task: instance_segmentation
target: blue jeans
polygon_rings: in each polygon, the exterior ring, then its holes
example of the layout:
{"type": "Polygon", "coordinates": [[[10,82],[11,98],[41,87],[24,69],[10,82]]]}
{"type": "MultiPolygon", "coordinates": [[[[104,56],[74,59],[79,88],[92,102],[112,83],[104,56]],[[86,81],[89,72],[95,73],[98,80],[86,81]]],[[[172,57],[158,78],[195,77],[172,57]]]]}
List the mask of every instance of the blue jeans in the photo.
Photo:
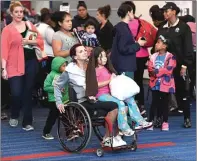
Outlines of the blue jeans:
{"type": "Polygon", "coordinates": [[[128,104],[129,114],[131,118],[131,120],[137,123],[138,124],[139,124],[143,121],[144,121],[143,117],[141,116],[136,103],[135,102],[134,98],[132,97],[128,99],[123,102],[124,101],[121,101],[114,97],[109,94],[104,94],[98,97],[99,102],[100,101],[110,101],[114,102],[118,104],[118,126],[120,130],[124,131],[130,128],[128,124],[127,117],[125,102],[128,104]]]}
{"type": "Polygon", "coordinates": [[[11,118],[14,119],[18,119],[20,114],[20,110],[22,107],[24,116],[23,117],[23,121],[22,125],[23,127],[27,125],[32,125],[32,94],[35,83],[35,80],[38,69],[38,63],[37,59],[33,59],[31,60],[27,60],[25,63],[25,74],[21,76],[15,76],[8,79],[10,87],[11,95],[11,118]]]}

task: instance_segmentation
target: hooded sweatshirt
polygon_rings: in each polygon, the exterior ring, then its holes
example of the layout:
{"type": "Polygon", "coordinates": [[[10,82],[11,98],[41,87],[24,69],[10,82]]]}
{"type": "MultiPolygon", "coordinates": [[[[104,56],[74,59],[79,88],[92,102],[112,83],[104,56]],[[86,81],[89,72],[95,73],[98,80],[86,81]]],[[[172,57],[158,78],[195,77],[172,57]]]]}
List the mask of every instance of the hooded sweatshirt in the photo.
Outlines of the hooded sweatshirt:
{"type": "Polygon", "coordinates": [[[118,73],[127,72],[135,72],[136,70],[136,52],[140,50],[140,46],[139,44],[135,42],[133,35],[130,30],[128,24],[124,22],[119,22],[114,28],[115,36],[113,40],[113,43],[111,53],[111,60],[113,65],[115,69],[118,73]]]}
{"type": "MultiPolygon", "coordinates": [[[[60,71],[60,67],[66,62],[65,58],[59,57],[55,57],[52,62],[51,67],[51,71],[47,76],[47,77],[44,82],[44,89],[48,94],[48,101],[51,102],[55,102],[54,91],[54,85],[59,77],[60,77],[61,73],[60,71]]],[[[62,102],[65,103],[69,101],[68,90],[68,84],[66,84],[64,88],[64,91],[62,91],[62,102]]]]}

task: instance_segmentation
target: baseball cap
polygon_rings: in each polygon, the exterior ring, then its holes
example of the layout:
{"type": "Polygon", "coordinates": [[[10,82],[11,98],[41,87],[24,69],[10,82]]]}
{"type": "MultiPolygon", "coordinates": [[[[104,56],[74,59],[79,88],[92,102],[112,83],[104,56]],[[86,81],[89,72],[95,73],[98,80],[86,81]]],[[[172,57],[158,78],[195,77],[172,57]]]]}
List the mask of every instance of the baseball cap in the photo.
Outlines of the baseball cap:
{"type": "Polygon", "coordinates": [[[180,8],[178,7],[177,6],[175,3],[171,2],[167,2],[162,8],[164,10],[168,10],[169,9],[177,11],[176,12],[177,15],[180,11],[180,8]]]}

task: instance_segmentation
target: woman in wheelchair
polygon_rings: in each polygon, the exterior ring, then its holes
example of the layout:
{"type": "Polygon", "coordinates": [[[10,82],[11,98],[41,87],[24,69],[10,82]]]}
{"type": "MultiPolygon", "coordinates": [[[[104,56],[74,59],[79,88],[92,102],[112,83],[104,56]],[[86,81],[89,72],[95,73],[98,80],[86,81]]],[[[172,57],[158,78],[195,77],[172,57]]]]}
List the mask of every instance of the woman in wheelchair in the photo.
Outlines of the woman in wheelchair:
{"type": "MultiPolygon", "coordinates": [[[[66,68],[66,72],[62,73],[58,80],[55,82],[54,89],[54,94],[56,101],[56,105],[60,112],[60,113],[64,113],[65,111],[65,106],[62,102],[61,99],[62,95],[61,92],[63,89],[66,83],[71,83],[75,92],[76,92],[77,102],[84,106],[87,110],[91,118],[92,117],[94,116],[99,117],[104,116],[106,121],[107,120],[112,123],[111,124],[111,125],[115,124],[117,119],[118,107],[116,103],[112,102],[102,102],[98,101],[92,102],[88,101],[88,100],[85,94],[86,86],[86,74],[87,62],[88,56],[85,47],[80,44],[75,44],[70,50],[70,56],[71,56],[73,60],[66,68]],[[95,113],[96,110],[96,115],[95,113]]],[[[106,132],[102,142],[102,145],[111,147],[112,143],[112,147],[116,147],[126,145],[126,143],[119,137],[110,137],[110,132],[112,127],[105,125],[106,129],[106,132]]]]}
{"type": "Polygon", "coordinates": [[[116,77],[116,72],[110,60],[107,56],[106,52],[101,47],[97,47],[95,48],[94,48],[88,64],[86,76],[87,81],[86,84],[87,84],[86,89],[86,95],[89,96],[96,96],[97,100],[105,102],[106,101],[110,101],[114,102],[118,104],[118,126],[121,131],[122,134],[126,136],[130,136],[134,134],[134,132],[130,127],[128,124],[127,117],[127,112],[125,104],[127,102],[129,114],[132,120],[140,126],[137,127],[142,128],[147,128],[152,126],[152,122],[146,122],[140,113],[133,97],[131,97],[123,101],[121,101],[114,97],[110,95],[110,91],[109,84],[112,78],[116,77]]]}

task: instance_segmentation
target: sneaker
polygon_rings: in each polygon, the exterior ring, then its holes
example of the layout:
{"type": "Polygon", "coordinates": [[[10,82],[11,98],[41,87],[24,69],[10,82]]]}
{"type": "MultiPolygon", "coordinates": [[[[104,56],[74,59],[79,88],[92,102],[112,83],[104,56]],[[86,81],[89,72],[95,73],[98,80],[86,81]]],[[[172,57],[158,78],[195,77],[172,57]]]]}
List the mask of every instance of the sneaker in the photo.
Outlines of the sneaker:
{"type": "Polygon", "coordinates": [[[123,136],[124,135],[120,130],[118,134],[119,136],[123,136]]]}
{"type": "Polygon", "coordinates": [[[127,145],[127,143],[126,142],[122,140],[121,136],[117,135],[116,137],[108,137],[104,138],[102,142],[103,146],[108,147],[118,147],[127,145]]]}
{"type": "Polygon", "coordinates": [[[149,127],[153,126],[153,123],[151,122],[144,121],[140,124],[145,130],[145,128],[149,128],[149,127]]]}
{"type": "Polygon", "coordinates": [[[128,130],[122,131],[123,135],[127,136],[131,136],[134,135],[135,132],[131,129],[126,129],[128,130]]]}
{"type": "Polygon", "coordinates": [[[143,126],[139,125],[137,125],[136,127],[135,125],[135,130],[139,130],[143,129],[143,126]]]}
{"type": "Polygon", "coordinates": [[[191,121],[188,117],[187,119],[185,119],[184,123],[184,127],[187,128],[191,128],[191,121]]]}
{"type": "Polygon", "coordinates": [[[10,118],[9,123],[11,127],[16,127],[18,124],[18,120],[16,119],[11,119],[10,118]]]}
{"type": "Polygon", "coordinates": [[[106,137],[105,139],[104,137],[102,143],[104,147],[111,147],[111,142],[112,138],[110,137],[106,137]]]}
{"type": "Polygon", "coordinates": [[[1,113],[1,120],[6,120],[8,117],[6,113],[1,113]]]}
{"type": "Polygon", "coordinates": [[[119,144],[121,144],[121,146],[127,145],[127,144],[122,138],[120,135],[118,135],[115,137],[113,138],[119,142],[119,144]]]}
{"type": "Polygon", "coordinates": [[[71,141],[72,140],[79,137],[79,136],[78,132],[74,130],[74,131],[71,132],[67,137],[67,141],[71,141]]]}
{"type": "Polygon", "coordinates": [[[163,122],[162,127],[162,131],[169,131],[169,124],[167,122],[163,122]]]}
{"type": "Polygon", "coordinates": [[[53,140],[55,138],[50,134],[43,134],[42,137],[47,140],[53,140]]]}
{"type": "Polygon", "coordinates": [[[120,136],[115,136],[117,137],[113,137],[112,147],[118,147],[127,145],[128,144],[124,141],[122,139],[120,136]]]}
{"type": "Polygon", "coordinates": [[[34,129],[35,128],[31,125],[27,125],[21,129],[24,129],[22,130],[29,131],[33,131],[34,129]]]}
{"type": "Polygon", "coordinates": [[[153,131],[153,126],[150,127],[145,130],[152,131],[153,131]]]}

